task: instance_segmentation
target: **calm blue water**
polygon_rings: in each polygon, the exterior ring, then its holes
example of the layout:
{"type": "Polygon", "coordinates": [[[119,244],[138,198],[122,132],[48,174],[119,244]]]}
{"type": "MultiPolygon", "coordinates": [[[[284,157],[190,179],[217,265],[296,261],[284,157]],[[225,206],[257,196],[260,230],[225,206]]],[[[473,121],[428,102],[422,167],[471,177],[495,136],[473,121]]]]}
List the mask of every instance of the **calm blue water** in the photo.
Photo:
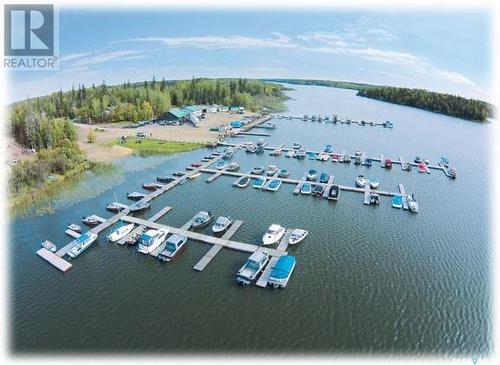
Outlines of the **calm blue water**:
{"type": "MultiPolygon", "coordinates": [[[[11,223],[10,261],[11,273],[11,346],[15,352],[281,352],[424,354],[482,355],[490,352],[490,288],[491,250],[488,228],[488,151],[492,127],[359,97],[351,90],[295,85],[287,103],[290,115],[325,114],[377,121],[394,120],[395,129],[313,123],[294,120],[277,120],[278,126],[267,139],[272,145],[299,141],[314,150],[332,143],[336,151],[361,149],[371,155],[399,156],[411,160],[417,155],[436,161],[443,153],[457,166],[459,177],[454,181],[435,171],[431,175],[403,172],[397,165],[391,170],[350,165],[238,153],[235,157],[244,173],[256,165],[285,167],[297,178],[312,167],[335,175],[336,182],[351,186],[359,173],[380,182],[380,189],[397,191],[397,183],[403,183],[408,191],[414,192],[422,212],[415,214],[391,208],[390,199],[383,196],[380,207],[363,206],[363,194],[343,192],[338,203],[291,194],[294,187],[283,185],[278,193],[264,193],[253,188],[237,189],[230,185],[236,179],[224,176],[207,185],[207,174],[174,189],[153,201],[152,210],[139,215],[147,218],[167,204],[174,208],[159,221],[179,227],[201,209],[245,221],[233,239],[258,244],[267,227],[273,223],[310,230],[309,238],[289,250],[299,262],[286,290],[276,291],[254,287],[238,288],[233,277],[248,255],[224,248],[202,273],[191,269],[210,247],[194,241],[170,264],[162,265],[150,257],[137,254],[133,249],[105,242],[106,230],[95,245],[74,261],[74,267],[64,275],[36,256],[40,239],[49,239],[61,246],[70,240],[63,232],[68,222],[78,222],[84,214],[110,215],[103,207],[117,195],[124,203],[126,192],[141,191],[140,184],[183,168],[211,151],[201,150],[170,157],[132,158],[120,162],[121,172],[87,177],[53,201],[54,214],[19,217],[11,223]]],[[[258,137],[233,139],[240,142],[258,137]]]]}

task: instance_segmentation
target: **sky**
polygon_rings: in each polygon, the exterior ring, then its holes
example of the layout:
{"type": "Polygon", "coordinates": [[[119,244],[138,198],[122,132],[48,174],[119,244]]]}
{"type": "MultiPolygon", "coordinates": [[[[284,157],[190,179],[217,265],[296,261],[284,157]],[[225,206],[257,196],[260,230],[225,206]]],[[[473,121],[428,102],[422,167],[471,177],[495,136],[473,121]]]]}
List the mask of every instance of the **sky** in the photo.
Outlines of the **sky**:
{"type": "Polygon", "coordinates": [[[104,81],[109,85],[120,83],[155,79],[189,79],[193,77],[304,78],[352,81],[384,85],[422,88],[492,101],[492,88],[491,31],[492,17],[487,11],[473,10],[387,10],[381,11],[335,10],[307,12],[301,11],[271,11],[175,10],[164,8],[145,10],[80,9],[60,8],[59,19],[59,44],[60,66],[58,71],[14,71],[9,74],[9,96],[11,102],[60,90],[69,90],[72,86],[98,84],[104,81]]]}

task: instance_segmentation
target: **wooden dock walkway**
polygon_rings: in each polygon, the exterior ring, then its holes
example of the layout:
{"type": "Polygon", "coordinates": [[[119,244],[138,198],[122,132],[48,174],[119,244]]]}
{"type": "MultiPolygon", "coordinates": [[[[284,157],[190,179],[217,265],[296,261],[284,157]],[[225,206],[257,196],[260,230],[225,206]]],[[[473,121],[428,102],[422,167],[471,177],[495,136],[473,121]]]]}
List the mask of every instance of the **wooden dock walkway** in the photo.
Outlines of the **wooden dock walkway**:
{"type": "Polygon", "coordinates": [[[279,244],[278,245],[277,250],[285,252],[287,250],[289,243],[289,239],[292,234],[294,230],[295,229],[286,229],[286,231],[279,244]]]}
{"type": "Polygon", "coordinates": [[[81,234],[70,229],[68,229],[64,232],[68,235],[76,239],[77,238],[79,238],[81,234]]]}
{"type": "MultiPolygon", "coordinates": [[[[223,247],[222,245],[214,244],[210,249],[198,262],[193,268],[194,270],[199,271],[203,271],[206,267],[211,261],[220,251],[223,247]]],[[[233,223],[226,233],[221,238],[227,240],[232,237],[241,226],[243,222],[242,220],[237,220],[233,222],[233,223]]]]}
{"type": "Polygon", "coordinates": [[[277,257],[272,257],[266,266],[264,270],[257,281],[255,285],[262,288],[266,288],[268,284],[269,278],[272,270],[275,266],[279,258],[277,257]]]}
{"type": "MultiPolygon", "coordinates": [[[[263,248],[257,245],[234,241],[217,237],[207,235],[179,228],[168,226],[161,224],[134,217],[127,216],[124,217],[124,221],[146,226],[153,229],[169,229],[171,233],[182,235],[190,239],[197,241],[214,245],[215,244],[220,245],[235,250],[251,253],[263,248]]],[[[287,254],[282,252],[275,249],[265,248],[265,250],[269,255],[278,257],[287,254]]]]}
{"type": "Polygon", "coordinates": [[[402,197],[403,209],[407,210],[410,208],[408,207],[407,194],[404,185],[400,183],[398,186],[400,193],[402,197]]]}
{"type": "Polygon", "coordinates": [[[371,195],[370,188],[370,184],[368,180],[364,188],[364,204],[366,205],[370,205],[370,193],[371,195]]]}
{"type": "Polygon", "coordinates": [[[322,195],[322,197],[327,199],[329,194],[330,189],[333,184],[334,180],[334,175],[330,175],[329,179],[325,187],[324,191],[322,195]]]}
{"type": "MultiPolygon", "coordinates": [[[[143,234],[147,228],[144,226],[139,225],[139,226],[133,229],[128,235],[121,239],[117,242],[118,244],[123,245],[132,237],[134,236],[136,237],[143,234]]],[[[152,222],[156,222],[158,220],[166,214],[173,208],[169,206],[166,206],[163,208],[151,217],[148,220],[152,222]]]]}

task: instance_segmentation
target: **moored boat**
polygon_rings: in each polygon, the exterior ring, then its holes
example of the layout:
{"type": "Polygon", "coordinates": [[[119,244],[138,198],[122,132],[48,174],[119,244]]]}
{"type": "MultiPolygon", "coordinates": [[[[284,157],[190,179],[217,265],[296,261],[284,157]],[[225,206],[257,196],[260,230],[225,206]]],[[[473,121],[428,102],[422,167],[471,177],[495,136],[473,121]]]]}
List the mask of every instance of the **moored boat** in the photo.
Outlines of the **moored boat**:
{"type": "Polygon", "coordinates": [[[310,195],[312,191],[312,188],[310,183],[305,182],[305,183],[302,184],[300,191],[300,193],[306,195],[310,195]]]}
{"type": "Polygon", "coordinates": [[[251,172],[251,174],[256,175],[262,175],[265,171],[264,167],[254,167],[251,172]]]}
{"type": "Polygon", "coordinates": [[[75,232],[80,233],[81,233],[81,226],[80,226],[72,223],[68,225],[67,228],[75,232]]]}
{"type": "Polygon", "coordinates": [[[306,155],[306,154],[305,150],[301,149],[300,150],[299,149],[295,155],[296,158],[300,160],[304,159],[306,155]]]}
{"type": "Polygon", "coordinates": [[[380,201],[380,197],[379,194],[375,193],[370,193],[369,201],[371,205],[379,205],[380,201]]]}
{"type": "Polygon", "coordinates": [[[293,149],[299,149],[301,148],[301,144],[298,142],[294,142],[292,146],[293,149]]]}
{"type": "Polygon", "coordinates": [[[57,246],[55,244],[48,240],[45,240],[41,242],[41,246],[46,249],[53,253],[57,251],[57,246]]]}
{"type": "Polygon", "coordinates": [[[325,186],[321,184],[317,184],[314,188],[312,194],[315,196],[322,196],[323,193],[325,188],[323,187],[325,186]]]}
{"type": "Polygon", "coordinates": [[[321,183],[327,183],[329,179],[330,176],[326,173],[324,173],[324,172],[320,174],[319,181],[321,183]]]}
{"type": "Polygon", "coordinates": [[[92,216],[86,216],[88,217],[83,217],[82,220],[83,223],[90,226],[95,226],[99,224],[100,224],[100,222],[96,217],[92,216]]]}
{"type": "Polygon", "coordinates": [[[392,207],[400,209],[403,207],[403,199],[401,195],[394,195],[392,199],[392,207]]]}
{"type": "Polygon", "coordinates": [[[266,179],[264,178],[258,178],[254,180],[253,185],[254,188],[261,189],[264,185],[266,183],[266,179]]]}
{"type": "Polygon", "coordinates": [[[150,208],[151,206],[148,202],[144,200],[140,200],[129,206],[128,208],[130,212],[134,212],[139,211],[150,208]]]}
{"type": "Polygon", "coordinates": [[[317,178],[317,171],[314,169],[310,169],[307,174],[307,180],[311,181],[315,181],[317,178]]]}
{"type": "Polygon", "coordinates": [[[213,215],[208,211],[200,211],[195,217],[193,221],[192,226],[194,228],[199,228],[205,226],[213,219],[213,215]]]}
{"type": "Polygon", "coordinates": [[[426,166],[424,162],[420,162],[418,165],[418,172],[421,173],[425,173],[426,171],[426,166]]]}
{"type": "Polygon", "coordinates": [[[372,163],[372,159],[368,158],[366,160],[365,158],[364,165],[367,167],[371,167],[373,162],[372,163]]]}
{"type": "Polygon", "coordinates": [[[167,176],[157,176],[156,178],[158,182],[170,183],[171,182],[175,180],[175,178],[167,176]]]}
{"type": "Polygon", "coordinates": [[[332,160],[332,162],[339,162],[340,158],[340,156],[339,155],[334,153],[331,158],[332,160]]]}
{"type": "Polygon", "coordinates": [[[421,157],[417,156],[416,156],[414,160],[414,162],[418,164],[422,162],[423,162],[421,157]]]}
{"type": "Polygon", "coordinates": [[[305,230],[299,229],[294,229],[294,230],[290,236],[289,239],[289,244],[292,245],[296,244],[300,242],[305,239],[309,232],[305,230]]]}
{"type": "Polygon", "coordinates": [[[224,160],[220,160],[216,163],[215,168],[218,170],[226,169],[228,167],[228,163],[224,160]]]}
{"type": "Polygon", "coordinates": [[[250,178],[246,176],[240,179],[237,184],[237,187],[242,188],[244,188],[248,186],[250,182],[250,178]]]}
{"type": "Polygon", "coordinates": [[[413,194],[409,195],[407,195],[407,198],[408,206],[411,212],[416,213],[418,212],[419,208],[418,204],[415,199],[413,194]]]}
{"type": "Polygon", "coordinates": [[[233,161],[229,163],[226,169],[228,171],[237,171],[240,167],[239,163],[238,163],[234,161],[233,161]]]}
{"type": "Polygon", "coordinates": [[[279,189],[282,183],[281,180],[277,179],[272,179],[267,188],[267,190],[275,192],[276,191],[279,189]]]}
{"type": "Polygon", "coordinates": [[[118,202],[113,202],[111,203],[106,205],[106,210],[116,212],[118,212],[127,208],[126,206],[118,202]]]}
{"type": "Polygon", "coordinates": [[[194,179],[200,176],[201,174],[202,173],[198,171],[198,172],[191,174],[188,175],[189,180],[190,179],[194,179]]]}
{"type": "Polygon", "coordinates": [[[157,184],[153,183],[143,183],[142,186],[143,189],[148,190],[155,190],[159,188],[159,186],[157,184]]]}
{"type": "Polygon", "coordinates": [[[296,261],[295,257],[291,255],[284,255],[279,258],[276,264],[273,268],[270,274],[268,284],[275,288],[285,288],[293,272],[295,267],[296,261]]]}
{"type": "Polygon", "coordinates": [[[114,230],[111,234],[107,236],[108,240],[112,242],[115,242],[119,240],[124,237],[132,231],[134,227],[134,223],[129,223],[131,224],[123,225],[114,230]]]}
{"type": "Polygon", "coordinates": [[[391,169],[393,164],[392,160],[390,159],[385,159],[384,167],[387,169],[391,169]]]}
{"type": "Polygon", "coordinates": [[[266,171],[266,173],[268,176],[272,176],[278,171],[278,167],[274,165],[269,165],[266,171]]]}
{"type": "Polygon", "coordinates": [[[167,262],[173,259],[183,247],[187,241],[187,237],[177,234],[173,234],[167,239],[165,248],[158,255],[158,259],[162,262],[167,262]]]}
{"type": "Polygon", "coordinates": [[[307,156],[309,160],[315,160],[317,155],[315,152],[306,152],[306,156],[307,156]]]}
{"type": "Polygon", "coordinates": [[[373,189],[377,189],[379,187],[380,183],[376,181],[370,181],[369,183],[371,188],[373,189]]]}
{"type": "Polygon", "coordinates": [[[283,178],[287,178],[289,175],[289,171],[286,169],[284,168],[279,170],[278,177],[283,178]]]}
{"type": "Polygon", "coordinates": [[[265,245],[271,245],[277,243],[282,238],[285,233],[286,229],[278,224],[272,224],[268,229],[264,235],[262,239],[262,244],[265,245]]]}
{"type": "Polygon", "coordinates": [[[340,193],[340,189],[338,185],[332,185],[330,188],[328,195],[328,199],[331,200],[338,200],[340,193]]]}
{"type": "Polygon", "coordinates": [[[73,241],[74,245],[67,253],[71,258],[75,258],[78,256],[88,248],[89,248],[92,243],[97,239],[97,234],[94,233],[89,231],[81,235],[76,239],[73,241]]]}
{"type": "Polygon", "coordinates": [[[153,230],[149,230],[140,236],[139,241],[138,252],[146,254],[149,254],[158,248],[165,240],[169,232],[168,227],[167,229],[153,230]]]}
{"type": "Polygon", "coordinates": [[[355,182],[356,186],[361,188],[365,187],[366,183],[367,183],[367,179],[362,175],[358,175],[355,182]]]}
{"type": "Polygon", "coordinates": [[[146,197],[146,194],[141,193],[137,192],[127,193],[127,198],[131,200],[136,200],[134,201],[140,200],[146,197]]]}
{"type": "Polygon", "coordinates": [[[226,217],[220,216],[213,225],[211,230],[215,233],[220,233],[226,231],[230,226],[233,222],[233,221],[230,217],[226,217]]]}
{"type": "Polygon", "coordinates": [[[293,150],[289,150],[285,155],[285,157],[289,158],[294,157],[295,153],[297,152],[293,150]]]}
{"type": "Polygon", "coordinates": [[[329,144],[325,146],[323,150],[323,152],[328,153],[332,153],[333,151],[333,146],[330,144],[329,144]]]}
{"type": "Polygon", "coordinates": [[[269,260],[269,255],[264,251],[256,251],[248,258],[244,264],[239,270],[237,274],[236,279],[237,283],[241,285],[247,285],[251,283],[257,276],[265,266],[269,260]]]}

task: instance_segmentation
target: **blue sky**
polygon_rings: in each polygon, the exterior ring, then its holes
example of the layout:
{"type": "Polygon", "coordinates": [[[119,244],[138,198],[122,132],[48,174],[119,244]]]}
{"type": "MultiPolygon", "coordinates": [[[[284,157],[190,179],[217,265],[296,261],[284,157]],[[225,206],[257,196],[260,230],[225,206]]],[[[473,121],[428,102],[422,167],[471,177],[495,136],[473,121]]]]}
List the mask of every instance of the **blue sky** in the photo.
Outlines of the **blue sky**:
{"type": "Polygon", "coordinates": [[[143,11],[136,8],[129,11],[106,9],[95,10],[62,8],[59,16],[60,70],[48,72],[11,72],[10,95],[11,101],[44,94],[61,89],[68,90],[72,85],[100,83],[104,80],[110,84],[156,78],[179,79],[195,77],[312,78],[364,82],[378,84],[424,88],[490,100],[491,80],[491,15],[485,11],[471,10],[447,10],[364,11],[330,10],[322,12],[284,11],[205,11],[158,9],[143,11]]]}

